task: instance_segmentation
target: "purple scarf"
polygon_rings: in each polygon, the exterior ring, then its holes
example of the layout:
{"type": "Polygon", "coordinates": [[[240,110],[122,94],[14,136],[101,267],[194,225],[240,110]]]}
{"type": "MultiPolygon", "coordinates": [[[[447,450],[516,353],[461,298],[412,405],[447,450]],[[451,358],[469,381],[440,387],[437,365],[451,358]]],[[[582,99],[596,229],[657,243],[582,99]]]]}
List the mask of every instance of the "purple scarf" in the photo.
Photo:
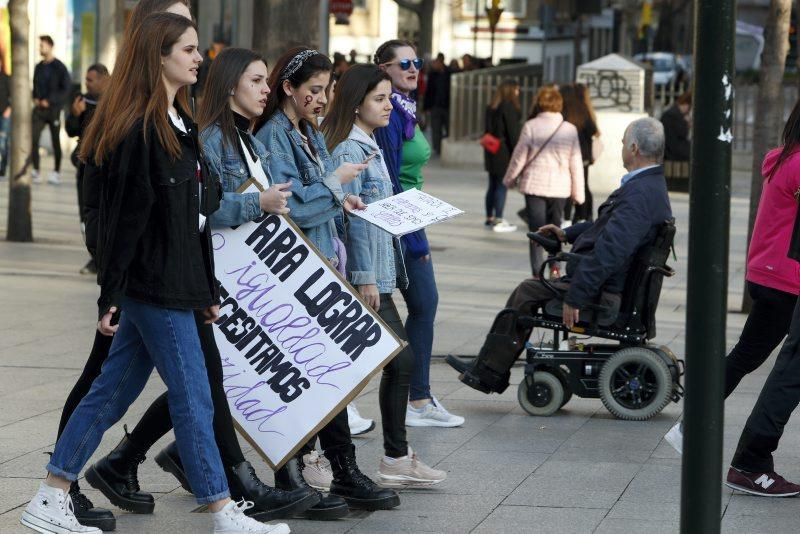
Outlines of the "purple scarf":
{"type": "Polygon", "coordinates": [[[415,100],[398,92],[393,91],[391,97],[394,108],[397,111],[404,117],[404,138],[408,140],[413,138],[415,134],[415,128],[418,121],[416,116],[417,108],[417,104],[415,100]]]}

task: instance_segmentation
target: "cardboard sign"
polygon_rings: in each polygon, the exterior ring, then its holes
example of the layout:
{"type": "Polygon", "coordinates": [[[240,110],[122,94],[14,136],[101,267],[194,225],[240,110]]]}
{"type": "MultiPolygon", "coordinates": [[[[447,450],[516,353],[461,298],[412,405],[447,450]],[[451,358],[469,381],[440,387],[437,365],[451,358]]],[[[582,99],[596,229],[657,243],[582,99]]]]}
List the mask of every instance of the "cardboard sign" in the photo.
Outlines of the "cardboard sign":
{"type": "Polygon", "coordinates": [[[431,195],[416,189],[411,189],[404,192],[370,204],[363,210],[354,210],[349,214],[358,216],[390,233],[395,236],[401,236],[424,228],[430,225],[450,219],[464,213],[463,211],[431,195]]]}
{"type": "Polygon", "coordinates": [[[279,468],[358,393],[373,375],[405,346],[350,285],[322,258],[297,227],[285,216],[263,214],[257,220],[232,229],[213,229],[212,236],[217,276],[221,289],[220,317],[213,328],[222,359],[224,387],[237,428],[273,468],[279,468]]]}

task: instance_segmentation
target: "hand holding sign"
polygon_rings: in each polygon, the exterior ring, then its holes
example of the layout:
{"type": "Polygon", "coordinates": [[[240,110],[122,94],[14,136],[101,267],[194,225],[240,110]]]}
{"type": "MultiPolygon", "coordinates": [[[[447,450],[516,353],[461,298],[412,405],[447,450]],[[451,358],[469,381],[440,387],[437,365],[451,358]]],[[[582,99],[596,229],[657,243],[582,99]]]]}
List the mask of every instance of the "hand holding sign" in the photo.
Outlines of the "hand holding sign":
{"type": "Polygon", "coordinates": [[[345,210],[349,213],[351,213],[355,210],[362,210],[366,209],[367,205],[363,203],[359,196],[355,195],[348,195],[345,199],[343,206],[345,210]]]}
{"type": "Polygon", "coordinates": [[[290,190],[291,186],[291,182],[276,184],[261,192],[259,196],[259,201],[261,210],[267,213],[276,214],[288,214],[290,210],[287,206],[287,200],[292,194],[290,190]]]}

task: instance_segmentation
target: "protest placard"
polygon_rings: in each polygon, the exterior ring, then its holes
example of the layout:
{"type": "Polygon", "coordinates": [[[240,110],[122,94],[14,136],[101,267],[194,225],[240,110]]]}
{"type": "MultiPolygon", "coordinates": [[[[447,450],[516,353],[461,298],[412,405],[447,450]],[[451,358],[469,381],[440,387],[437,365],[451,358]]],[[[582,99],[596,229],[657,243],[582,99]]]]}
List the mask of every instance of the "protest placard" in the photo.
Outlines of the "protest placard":
{"type": "Polygon", "coordinates": [[[372,376],[402,349],[405,345],[363,300],[357,292],[324,260],[296,226],[285,216],[262,214],[257,220],[232,229],[216,229],[212,231],[216,276],[220,284],[222,302],[214,330],[223,365],[223,384],[236,425],[243,435],[273,468],[278,468],[287,460],[354,397],[372,376]]]}
{"type": "Polygon", "coordinates": [[[432,224],[444,221],[464,213],[463,211],[431,195],[414,188],[404,192],[370,204],[363,210],[355,210],[350,214],[360,217],[390,233],[395,236],[401,236],[424,228],[432,224]]]}

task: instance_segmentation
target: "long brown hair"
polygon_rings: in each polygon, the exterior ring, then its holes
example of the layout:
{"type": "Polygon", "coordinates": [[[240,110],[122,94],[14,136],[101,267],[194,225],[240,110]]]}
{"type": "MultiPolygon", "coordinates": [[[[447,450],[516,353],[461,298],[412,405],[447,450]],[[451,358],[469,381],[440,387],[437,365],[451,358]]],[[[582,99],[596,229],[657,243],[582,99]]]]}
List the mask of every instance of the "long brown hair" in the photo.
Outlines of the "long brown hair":
{"type": "Polygon", "coordinates": [[[565,120],[575,126],[579,132],[587,128],[591,129],[595,131],[595,135],[599,135],[595,116],[586,86],[582,84],[577,83],[560,86],[559,89],[563,99],[563,105],[562,114],[565,120]]]}
{"type": "Polygon", "coordinates": [[[252,63],[259,61],[266,63],[262,56],[248,49],[238,48],[227,48],[220,52],[211,64],[205,84],[204,95],[197,113],[197,122],[201,131],[212,125],[216,124],[220,127],[224,145],[235,146],[239,142],[234,119],[234,114],[230,107],[231,92],[235,89],[244,73],[252,63]]]}
{"type": "MultiPolygon", "coordinates": [[[[143,120],[145,142],[147,142],[148,128],[152,125],[159,143],[171,157],[176,158],[180,155],[180,144],[168,120],[168,99],[165,85],[162,79],[162,57],[169,55],[173,46],[188,29],[196,27],[192,21],[182,16],[164,12],[149,15],[126,43],[128,53],[121,55],[110,79],[108,87],[82,140],[80,156],[83,161],[93,160],[97,165],[101,165],[111,151],[121,143],[138,120],[143,120]]],[[[174,105],[189,116],[188,87],[184,86],[178,90],[174,105]]]]}
{"type": "MultiPolygon", "coordinates": [[[[279,57],[269,77],[268,83],[271,93],[264,112],[256,122],[255,131],[259,129],[279,110],[283,109],[284,103],[290,98],[283,89],[283,80],[287,79],[293,88],[297,88],[314,76],[322,72],[332,72],[333,66],[329,58],[320,53],[308,57],[297,70],[292,73],[288,78],[284,78],[284,72],[293,58],[302,52],[312,50],[308,47],[303,46],[290,49],[279,57]]],[[[305,125],[317,130],[317,125],[302,119],[298,122],[302,130],[305,125]]]]}
{"type": "Polygon", "coordinates": [[[521,107],[517,90],[520,86],[519,82],[514,79],[504,79],[497,88],[490,103],[490,107],[492,110],[496,110],[502,102],[509,102],[519,111],[521,107]]]}
{"type": "Polygon", "coordinates": [[[337,95],[321,126],[322,131],[325,137],[328,150],[332,152],[334,148],[348,137],[355,122],[355,109],[363,103],[367,95],[382,81],[391,81],[391,77],[376,65],[372,64],[359,64],[351,66],[341,77],[336,88],[337,95]]]}

